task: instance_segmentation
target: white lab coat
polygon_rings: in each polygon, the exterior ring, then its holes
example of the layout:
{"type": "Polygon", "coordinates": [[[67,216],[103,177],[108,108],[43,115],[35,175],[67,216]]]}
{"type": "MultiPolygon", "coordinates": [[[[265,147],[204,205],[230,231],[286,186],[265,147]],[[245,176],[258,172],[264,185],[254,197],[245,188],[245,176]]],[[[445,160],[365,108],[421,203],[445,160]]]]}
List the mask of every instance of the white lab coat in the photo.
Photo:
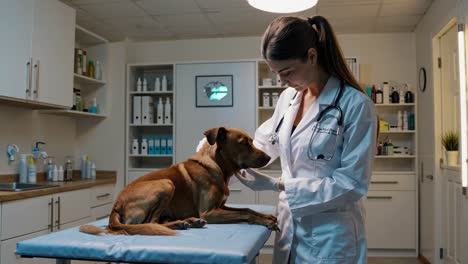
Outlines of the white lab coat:
{"type": "MultiPolygon", "coordinates": [[[[292,100],[296,91],[292,88],[286,89],[281,95],[273,116],[259,127],[255,133],[254,144],[271,156],[273,160],[280,156],[285,190],[279,194],[278,213],[278,224],[281,231],[276,233],[275,249],[273,263],[284,264],[290,259],[290,263],[328,263],[353,264],[367,263],[367,248],[365,230],[365,212],[360,199],[367,194],[374,156],[377,117],[374,104],[366,95],[351,87],[346,87],[338,104],[342,109],[344,117],[343,131],[339,137],[334,157],[330,161],[309,159],[307,153],[313,126],[316,122],[319,111],[332,104],[340,86],[340,80],[331,76],[324,89],[317,100],[308,110],[292,134],[292,127],[302,96],[302,91],[292,100]],[[279,132],[279,144],[273,145],[267,140],[284,114],[284,120],[279,132]]],[[[319,148],[329,144],[324,136],[321,140],[314,140],[313,145],[319,148]]]]}

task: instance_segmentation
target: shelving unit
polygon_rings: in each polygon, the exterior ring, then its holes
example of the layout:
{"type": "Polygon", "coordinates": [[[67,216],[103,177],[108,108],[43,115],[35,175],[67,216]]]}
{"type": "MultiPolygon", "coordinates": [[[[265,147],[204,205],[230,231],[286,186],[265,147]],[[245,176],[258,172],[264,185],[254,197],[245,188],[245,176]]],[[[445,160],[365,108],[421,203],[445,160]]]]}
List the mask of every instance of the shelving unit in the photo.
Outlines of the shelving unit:
{"type": "Polygon", "coordinates": [[[98,106],[98,112],[96,113],[85,112],[73,110],[40,110],[40,113],[47,114],[61,115],[73,117],[88,118],[96,118],[101,119],[106,118],[107,96],[105,89],[107,88],[104,62],[107,62],[107,50],[109,41],[102,37],[76,24],[75,31],[75,48],[81,48],[87,50],[87,60],[100,61],[102,69],[102,76],[101,80],[82,75],[75,73],[73,75],[73,86],[69,89],[80,89],[82,101],[87,100],[88,104],[91,98],[96,98],[98,106]]]}
{"type": "MultiPolygon", "coordinates": [[[[273,93],[278,93],[278,96],[287,88],[280,85],[276,80],[277,78],[275,74],[271,72],[267,65],[265,61],[259,60],[257,63],[257,79],[256,88],[257,94],[257,105],[256,109],[257,121],[257,127],[267,120],[273,115],[275,108],[271,99],[273,93]],[[268,106],[265,106],[263,102],[265,93],[268,93],[270,97],[268,106]],[[272,85],[264,85],[264,79],[271,79],[272,85]]],[[[280,162],[279,158],[271,164],[263,169],[263,170],[271,172],[272,171],[277,172],[281,170],[280,162]]]]}
{"type": "Polygon", "coordinates": [[[126,158],[126,185],[136,178],[148,172],[162,168],[168,167],[175,162],[175,115],[175,87],[174,70],[175,68],[173,64],[127,64],[126,108],[126,140],[125,144],[126,158]],[[150,97],[152,101],[151,107],[153,110],[154,121],[150,123],[135,123],[134,118],[134,99],[136,96],[143,97],[150,97]],[[149,146],[152,139],[153,143],[157,139],[165,140],[168,138],[172,138],[172,154],[141,154],[141,144],[143,138],[147,139],[149,146]],[[171,103],[171,123],[156,123],[158,113],[157,108],[157,103],[160,97],[165,105],[167,97],[171,103]],[[167,79],[167,91],[159,91],[155,90],[156,77],[161,81],[164,75],[167,79]],[[144,78],[147,82],[147,89],[144,91],[137,90],[137,82],[139,77],[143,83],[144,78]],[[132,154],[132,145],[133,139],[137,139],[140,147],[138,154],[132,154]]]}

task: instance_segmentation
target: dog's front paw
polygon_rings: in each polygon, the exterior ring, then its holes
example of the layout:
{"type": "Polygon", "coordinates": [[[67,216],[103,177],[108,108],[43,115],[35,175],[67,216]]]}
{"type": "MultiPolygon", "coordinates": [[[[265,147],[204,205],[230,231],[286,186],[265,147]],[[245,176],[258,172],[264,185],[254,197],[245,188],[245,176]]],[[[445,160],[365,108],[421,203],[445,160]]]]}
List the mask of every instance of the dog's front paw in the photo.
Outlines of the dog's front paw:
{"type": "Polygon", "coordinates": [[[264,217],[269,220],[276,222],[277,222],[277,217],[275,215],[269,214],[265,214],[264,217]]]}

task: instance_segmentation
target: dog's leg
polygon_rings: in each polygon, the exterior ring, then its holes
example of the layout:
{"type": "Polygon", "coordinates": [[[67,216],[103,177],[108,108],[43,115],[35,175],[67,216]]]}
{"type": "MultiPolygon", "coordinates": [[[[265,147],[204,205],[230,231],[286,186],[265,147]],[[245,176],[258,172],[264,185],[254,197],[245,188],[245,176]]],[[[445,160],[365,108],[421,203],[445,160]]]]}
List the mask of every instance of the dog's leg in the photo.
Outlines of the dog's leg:
{"type": "Polygon", "coordinates": [[[202,219],[193,217],[188,218],[183,220],[169,221],[162,222],[163,225],[169,228],[174,229],[179,229],[181,230],[189,228],[200,228],[206,225],[206,221],[202,219]]]}
{"type": "Polygon", "coordinates": [[[246,212],[257,216],[260,217],[268,218],[276,222],[277,220],[276,216],[275,216],[271,214],[265,214],[258,212],[255,211],[249,208],[239,208],[229,207],[225,205],[222,205],[221,208],[226,210],[233,211],[246,212]]]}
{"type": "Polygon", "coordinates": [[[157,223],[162,212],[172,200],[175,190],[174,186],[171,184],[167,184],[165,180],[156,180],[154,181],[149,181],[138,183],[127,188],[127,194],[125,196],[126,200],[126,204],[123,208],[123,217],[124,215],[123,223],[128,224],[157,223]]]}
{"type": "Polygon", "coordinates": [[[276,217],[274,220],[269,218],[261,217],[255,214],[252,214],[247,211],[237,210],[229,210],[220,208],[216,208],[209,211],[204,212],[200,214],[202,219],[206,220],[209,223],[214,223],[212,224],[221,223],[219,224],[226,223],[230,223],[247,222],[251,224],[257,224],[262,225],[274,230],[279,230],[276,224],[276,217]]]}

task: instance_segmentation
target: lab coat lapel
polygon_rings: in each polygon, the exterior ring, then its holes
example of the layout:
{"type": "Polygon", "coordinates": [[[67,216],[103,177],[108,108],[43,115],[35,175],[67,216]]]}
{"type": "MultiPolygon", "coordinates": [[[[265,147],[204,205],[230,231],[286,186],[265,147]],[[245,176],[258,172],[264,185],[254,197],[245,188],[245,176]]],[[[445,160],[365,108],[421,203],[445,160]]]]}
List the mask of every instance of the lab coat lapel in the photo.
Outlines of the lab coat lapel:
{"type": "Polygon", "coordinates": [[[284,153],[285,155],[287,167],[286,171],[290,172],[291,164],[291,140],[290,142],[292,128],[296,114],[300,105],[300,101],[302,97],[302,92],[299,92],[293,100],[292,99],[291,105],[285,115],[283,126],[280,130],[279,135],[280,143],[285,151],[284,153]]]}
{"type": "Polygon", "coordinates": [[[332,105],[337,94],[340,86],[340,81],[335,76],[331,76],[328,80],[322,92],[317,100],[313,104],[302,119],[298,126],[292,135],[293,138],[296,135],[300,134],[301,131],[310,127],[312,123],[316,121],[320,112],[325,109],[328,105],[332,105]]]}

